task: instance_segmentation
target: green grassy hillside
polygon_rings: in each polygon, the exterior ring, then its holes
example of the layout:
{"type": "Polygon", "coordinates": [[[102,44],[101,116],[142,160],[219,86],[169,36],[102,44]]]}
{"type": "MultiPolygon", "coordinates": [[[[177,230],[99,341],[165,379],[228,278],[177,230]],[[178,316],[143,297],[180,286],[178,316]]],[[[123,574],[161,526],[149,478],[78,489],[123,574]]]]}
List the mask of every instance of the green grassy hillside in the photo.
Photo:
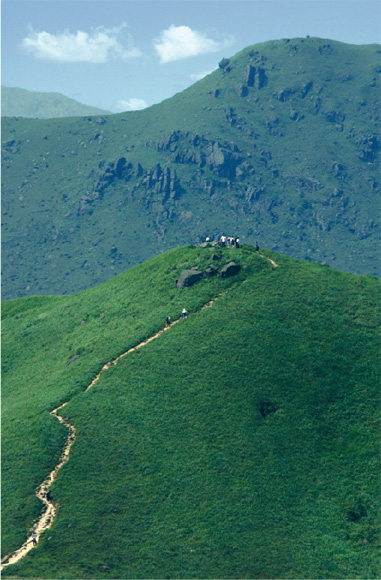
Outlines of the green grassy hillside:
{"type": "Polygon", "coordinates": [[[18,117],[42,119],[79,116],[88,115],[111,114],[111,112],[80,103],[59,93],[53,93],[30,91],[18,88],[1,86],[1,115],[4,117],[18,117]]]}
{"type": "Polygon", "coordinates": [[[188,246],[171,251],[131,269],[103,285],[71,296],[21,298],[3,303],[3,556],[20,547],[42,507],[33,492],[59,459],[68,431],[48,412],[67,401],[61,412],[78,432],[68,460],[52,487],[52,496],[58,510],[53,526],[40,537],[39,544],[21,561],[3,569],[3,577],[58,579],[135,578],[327,578],[367,579],[379,578],[378,540],[379,464],[377,425],[379,394],[379,342],[377,337],[379,284],[375,278],[348,274],[265,250],[258,255],[249,245],[239,249],[188,246]],[[196,265],[201,271],[213,264],[220,268],[232,257],[242,267],[237,275],[223,280],[217,273],[179,291],[175,284],[182,270],[196,265]],[[105,364],[162,329],[167,315],[177,320],[184,306],[190,315],[145,346],[123,358],[103,374],[91,390],[84,391],[105,364]],[[209,308],[201,308],[214,299],[209,308]]]}
{"type": "Polygon", "coordinates": [[[64,294],[95,286],[134,265],[171,248],[201,241],[205,235],[238,234],[244,242],[260,244],[291,256],[333,265],[336,269],[375,276],[379,266],[378,228],[379,190],[379,49],[378,45],[354,46],[324,39],[308,38],[268,42],[250,47],[216,67],[216,71],[180,94],[144,111],[116,115],[50,120],[3,119],[3,298],[40,294],[64,294]]]}

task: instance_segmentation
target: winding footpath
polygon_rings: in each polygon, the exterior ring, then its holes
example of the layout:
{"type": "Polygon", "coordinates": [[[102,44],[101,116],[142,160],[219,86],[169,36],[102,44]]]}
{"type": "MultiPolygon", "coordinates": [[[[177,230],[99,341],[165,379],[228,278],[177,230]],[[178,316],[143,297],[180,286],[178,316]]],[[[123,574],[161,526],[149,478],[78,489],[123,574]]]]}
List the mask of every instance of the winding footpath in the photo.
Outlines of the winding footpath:
{"type": "MultiPolygon", "coordinates": [[[[68,436],[58,464],[54,468],[45,479],[36,491],[36,495],[42,502],[46,508],[38,521],[34,524],[30,535],[20,548],[1,559],[1,571],[5,567],[14,564],[20,560],[31,550],[37,545],[40,535],[45,531],[50,528],[56,515],[56,508],[50,499],[48,494],[51,486],[56,479],[59,471],[64,464],[68,461],[70,450],[75,440],[76,435],[76,431],[75,427],[62,417],[57,412],[66,406],[69,402],[69,400],[50,412],[59,422],[68,428],[68,436]]],[[[176,324],[182,320],[182,316],[147,339],[136,346],[131,348],[103,366],[100,371],[86,389],[85,392],[91,389],[99,380],[102,374],[115,365],[123,358],[129,354],[141,348],[157,338],[176,324]]],[[[217,298],[211,300],[202,306],[201,311],[212,306],[219,296],[226,294],[228,289],[220,294],[217,298]]],[[[269,261],[275,267],[279,266],[273,260],[260,254],[261,257],[269,261]]]]}
{"type": "MultiPolygon", "coordinates": [[[[48,498],[48,493],[51,486],[56,479],[59,471],[64,464],[68,461],[71,447],[75,441],[76,433],[75,427],[57,413],[69,403],[69,400],[58,407],[49,413],[56,418],[59,422],[68,428],[68,436],[62,453],[59,462],[46,478],[36,491],[36,495],[42,502],[46,508],[40,518],[34,525],[30,535],[19,549],[2,559],[1,570],[5,567],[14,564],[20,560],[31,550],[37,545],[40,536],[43,532],[51,527],[56,514],[56,509],[54,505],[48,498]]],[[[139,349],[160,336],[183,319],[179,318],[136,346],[123,353],[112,361],[104,365],[100,371],[86,389],[85,393],[98,382],[102,374],[112,366],[117,364],[119,360],[131,353],[139,349]]],[[[215,298],[204,305],[201,310],[212,306],[215,301],[215,298]]]]}

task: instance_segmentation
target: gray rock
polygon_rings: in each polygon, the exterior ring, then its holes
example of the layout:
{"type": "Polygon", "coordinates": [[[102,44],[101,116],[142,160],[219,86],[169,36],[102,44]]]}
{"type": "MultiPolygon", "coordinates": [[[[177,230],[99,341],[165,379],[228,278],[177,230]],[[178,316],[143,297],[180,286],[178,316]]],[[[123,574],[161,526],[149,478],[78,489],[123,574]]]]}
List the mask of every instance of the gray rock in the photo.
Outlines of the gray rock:
{"type": "Polygon", "coordinates": [[[237,85],[235,89],[236,94],[240,97],[246,97],[248,94],[248,89],[247,85],[244,85],[240,84],[242,85],[237,85]]]}
{"type": "Polygon", "coordinates": [[[227,58],[223,58],[219,63],[219,68],[223,70],[227,68],[229,64],[230,60],[227,58]]]}
{"type": "Polygon", "coordinates": [[[267,84],[267,79],[264,68],[259,67],[255,67],[252,65],[248,65],[245,70],[243,81],[248,87],[252,87],[256,89],[260,89],[267,84]]]}
{"type": "Polygon", "coordinates": [[[80,355],[79,354],[75,354],[74,357],[73,355],[69,361],[68,360],[66,364],[67,366],[69,365],[80,357],[80,355]]]}
{"type": "Polygon", "coordinates": [[[210,266],[205,269],[204,274],[208,277],[213,275],[218,271],[218,267],[212,264],[210,266]]]}
{"type": "Polygon", "coordinates": [[[240,270],[240,265],[239,265],[234,262],[229,262],[222,268],[220,272],[220,276],[221,278],[225,278],[230,277],[237,274],[240,270]]]}
{"type": "Polygon", "coordinates": [[[176,284],[177,288],[182,289],[186,287],[188,287],[192,285],[204,277],[204,273],[200,271],[193,269],[189,270],[185,270],[181,273],[179,278],[176,282],[176,284]]]}

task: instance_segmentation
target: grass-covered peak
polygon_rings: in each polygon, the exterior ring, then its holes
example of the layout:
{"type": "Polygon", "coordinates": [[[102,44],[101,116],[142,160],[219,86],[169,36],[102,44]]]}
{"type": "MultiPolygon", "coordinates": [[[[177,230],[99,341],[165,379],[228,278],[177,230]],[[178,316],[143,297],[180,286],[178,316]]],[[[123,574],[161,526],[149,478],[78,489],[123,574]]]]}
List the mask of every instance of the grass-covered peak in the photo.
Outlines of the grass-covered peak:
{"type": "Polygon", "coordinates": [[[97,287],[71,296],[21,298],[4,303],[3,311],[3,541],[3,556],[21,546],[42,509],[33,492],[58,461],[68,433],[48,412],[67,401],[61,413],[77,430],[70,456],[50,491],[58,513],[52,526],[23,560],[3,570],[4,577],[59,579],[100,578],[379,578],[377,551],[378,457],[376,422],[379,377],[377,329],[378,282],[374,278],[341,273],[330,268],[243,245],[240,249],[188,246],[167,252],[97,287]],[[104,365],[164,328],[166,315],[177,321],[185,307],[190,315],[144,346],[122,358],[102,374],[92,389],[85,391],[104,365]],[[215,265],[217,272],[180,291],[174,282],[185,268],[203,271],[215,265]],[[218,273],[231,259],[242,267],[237,275],[222,279],[218,273]]]}

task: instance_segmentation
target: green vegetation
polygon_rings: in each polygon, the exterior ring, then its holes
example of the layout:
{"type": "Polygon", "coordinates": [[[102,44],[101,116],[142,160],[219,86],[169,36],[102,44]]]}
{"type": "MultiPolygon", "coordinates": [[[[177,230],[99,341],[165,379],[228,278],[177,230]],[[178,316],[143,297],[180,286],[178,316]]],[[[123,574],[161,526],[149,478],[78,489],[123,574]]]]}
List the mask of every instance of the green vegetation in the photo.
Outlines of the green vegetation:
{"type": "Polygon", "coordinates": [[[1,115],[4,117],[19,117],[41,119],[46,119],[64,117],[70,117],[88,115],[111,114],[111,112],[94,107],[85,105],[58,93],[51,93],[30,91],[18,88],[1,86],[1,115]]]}
{"type": "Polygon", "coordinates": [[[250,47],[230,59],[228,66],[217,70],[182,93],[143,111],[116,115],[47,120],[3,118],[3,297],[10,298],[27,295],[72,293],[104,282],[122,271],[168,249],[221,234],[223,230],[252,245],[258,238],[260,244],[295,257],[332,265],[337,269],[360,274],[378,274],[379,260],[377,211],[379,206],[379,86],[378,81],[379,45],[354,46],[317,38],[272,41],[250,47]]]}
{"type": "Polygon", "coordinates": [[[51,529],[43,534],[38,545],[19,563],[4,569],[3,577],[59,579],[112,578],[379,578],[378,540],[379,464],[377,425],[379,399],[378,280],[368,276],[356,276],[264,250],[260,256],[249,246],[238,249],[187,246],[167,252],[97,287],[72,296],[20,298],[3,304],[3,556],[21,545],[41,506],[32,493],[58,461],[67,430],[47,413],[64,401],[71,401],[61,412],[78,430],[68,463],[63,467],[51,491],[59,511],[51,529]],[[231,257],[242,266],[239,274],[227,279],[211,276],[181,291],[173,283],[183,269],[217,264],[219,268],[231,257]],[[103,365],[163,328],[166,315],[178,319],[184,305],[191,315],[145,346],[127,356],[103,374],[91,391],[84,391],[103,365]],[[202,309],[203,305],[216,297],[213,307],[202,309]],[[212,261],[213,251],[222,257],[212,261]],[[275,268],[266,257],[279,264],[275,268]]]}

